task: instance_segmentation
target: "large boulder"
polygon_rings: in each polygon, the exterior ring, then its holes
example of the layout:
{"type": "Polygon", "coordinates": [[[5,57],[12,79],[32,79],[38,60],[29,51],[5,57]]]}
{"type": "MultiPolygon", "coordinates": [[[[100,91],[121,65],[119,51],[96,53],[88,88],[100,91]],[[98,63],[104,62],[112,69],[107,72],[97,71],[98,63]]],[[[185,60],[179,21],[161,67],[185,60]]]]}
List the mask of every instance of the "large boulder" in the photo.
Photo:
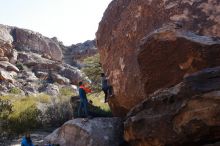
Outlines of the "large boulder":
{"type": "Polygon", "coordinates": [[[55,144],[59,144],[63,146],[118,146],[122,140],[123,128],[122,120],[118,118],[97,118],[86,121],[82,119],[75,119],[67,122],[62,126],[56,130],[51,134],[45,138],[45,141],[50,141],[50,142],[55,144]]]}
{"type": "Polygon", "coordinates": [[[125,129],[124,136],[126,140],[134,146],[187,146],[201,146],[219,141],[220,137],[220,119],[219,115],[220,111],[220,66],[215,68],[209,68],[195,73],[185,78],[184,81],[173,87],[159,90],[150,95],[148,100],[146,99],[131,110],[128,114],[125,124],[125,129]]]}
{"type": "Polygon", "coordinates": [[[60,46],[59,42],[56,41],[52,39],[45,37],[40,34],[39,33],[24,29],[16,28],[14,28],[13,33],[12,32],[14,39],[14,45],[17,50],[22,51],[32,52],[44,55],[45,56],[47,56],[53,60],[60,61],[61,61],[63,57],[62,50],[61,46],[60,46]]]}
{"type": "Polygon", "coordinates": [[[60,74],[64,77],[69,79],[71,81],[69,82],[75,85],[78,85],[79,81],[84,81],[82,80],[86,81],[90,82],[89,81],[83,72],[82,72],[78,69],[74,67],[67,64],[63,64],[62,68],[59,72],[59,74],[60,74]]]}
{"type": "MultiPolygon", "coordinates": [[[[110,100],[110,105],[115,115],[124,115],[134,106],[146,97],[146,95],[160,88],[161,86],[154,85],[153,89],[145,91],[144,86],[146,87],[146,83],[142,81],[143,76],[141,76],[140,68],[139,68],[137,56],[137,51],[140,47],[142,43],[141,40],[152,32],[168,24],[175,24],[175,27],[183,30],[192,32],[199,35],[205,35],[211,37],[220,37],[219,1],[213,0],[186,0],[182,1],[164,0],[113,0],[111,3],[105,13],[99,25],[99,28],[96,34],[97,40],[97,46],[99,50],[101,58],[101,62],[105,72],[113,86],[116,97],[110,100]]],[[[151,46],[153,53],[158,54],[156,53],[163,54],[157,51],[163,51],[167,54],[165,60],[160,59],[165,56],[156,55],[161,62],[161,66],[167,59],[172,60],[179,70],[179,59],[176,63],[177,54],[181,54],[181,51],[185,52],[182,62],[187,61],[189,51],[182,51],[189,48],[199,47],[203,45],[195,45],[193,42],[183,46],[188,48],[182,48],[183,44],[176,45],[175,41],[169,45],[173,45],[177,47],[169,47],[174,48],[179,47],[174,56],[167,49],[157,48],[155,47],[161,47],[156,44],[146,44],[146,46],[151,46]]],[[[145,78],[153,78],[159,73],[151,71],[153,72],[149,75],[145,75],[145,78]],[[155,73],[154,77],[150,76],[155,73]]],[[[151,60],[151,66],[157,67],[160,61],[154,62],[157,60],[151,60]]],[[[182,77],[183,73],[179,74],[171,74],[177,79],[176,76],[182,77]]],[[[158,75],[157,80],[163,80],[158,75]]],[[[163,72],[160,68],[157,68],[159,72],[163,72]]],[[[167,64],[166,69],[169,70],[169,65],[167,64]]],[[[149,65],[150,64],[142,61],[142,65],[145,63],[149,65]]],[[[179,78],[175,81],[174,84],[178,82],[179,78]]],[[[147,60],[149,56],[144,58],[147,60]]]]}
{"type": "Polygon", "coordinates": [[[220,65],[219,55],[220,53],[220,39],[218,40],[211,37],[197,35],[191,32],[183,30],[172,28],[174,26],[169,26],[160,29],[150,34],[143,39],[137,54],[140,70],[140,74],[145,91],[145,95],[148,95],[158,89],[162,88],[166,88],[174,85],[182,81],[183,77],[187,75],[200,70],[204,68],[210,67],[214,67],[220,65]]]}

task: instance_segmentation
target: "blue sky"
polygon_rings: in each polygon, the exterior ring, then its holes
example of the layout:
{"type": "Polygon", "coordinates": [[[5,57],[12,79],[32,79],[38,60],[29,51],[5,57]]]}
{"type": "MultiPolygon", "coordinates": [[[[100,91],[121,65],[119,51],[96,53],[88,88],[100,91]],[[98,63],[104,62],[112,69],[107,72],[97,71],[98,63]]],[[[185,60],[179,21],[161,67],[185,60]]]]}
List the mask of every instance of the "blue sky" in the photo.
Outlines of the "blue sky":
{"type": "Polygon", "coordinates": [[[100,22],[104,12],[108,5],[112,0],[0,0],[0,24],[10,25],[33,30],[39,32],[45,36],[51,37],[55,36],[66,45],[68,45],[86,41],[87,40],[95,38],[95,33],[98,27],[98,23],[100,22]]]}

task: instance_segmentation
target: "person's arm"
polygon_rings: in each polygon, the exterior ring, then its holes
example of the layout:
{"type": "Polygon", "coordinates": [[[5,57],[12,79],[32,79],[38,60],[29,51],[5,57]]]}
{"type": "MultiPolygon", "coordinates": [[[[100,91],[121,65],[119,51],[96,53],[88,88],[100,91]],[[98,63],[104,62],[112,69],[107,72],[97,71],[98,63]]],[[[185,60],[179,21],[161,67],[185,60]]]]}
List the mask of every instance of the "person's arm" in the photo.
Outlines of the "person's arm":
{"type": "Polygon", "coordinates": [[[87,93],[91,93],[93,91],[89,88],[84,87],[85,92],[87,93]]]}

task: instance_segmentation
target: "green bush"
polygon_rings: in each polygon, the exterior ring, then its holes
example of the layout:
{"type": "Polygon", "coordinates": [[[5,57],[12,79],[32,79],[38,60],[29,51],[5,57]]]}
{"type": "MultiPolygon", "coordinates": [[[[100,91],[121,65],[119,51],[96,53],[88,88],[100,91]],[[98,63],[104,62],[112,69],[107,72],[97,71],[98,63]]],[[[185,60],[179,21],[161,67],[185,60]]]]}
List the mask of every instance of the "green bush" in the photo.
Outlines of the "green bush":
{"type": "Polygon", "coordinates": [[[1,99],[0,97],[0,122],[2,120],[6,120],[11,112],[12,112],[12,105],[10,101],[9,100],[1,99]]]}
{"type": "Polygon", "coordinates": [[[9,93],[14,94],[21,94],[21,90],[19,88],[15,87],[11,88],[9,91],[9,93]]]}
{"type": "Polygon", "coordinates": [[[59,90],[60,92],[61,97],[62,96],[66,96],[70,97],[75,95],[75,94],[71,88],[69,87],[64,87],[59,90]]]}
{"type": "Polygon", "coordinates": [[[103,71],[100,63],[100,55],[98,54],[95,55],[90,57],[87,57],[87,58],[83,60],[83,62],[85,65],[82,69],[82,70],[89,78],[92,82],[92,85],[93,91],[98,92],[102,91],[101,90],[101,86],[100,84],[101,82],[100,75],[103,71]]]}
{"type": "Polygon", "coordinates": [[[8,129],[9,127],[10,131],[17,133],[22,133],[29,130],[37,128],[41,124],[38,120],[38,118],[41,113],[37,108],[35,105],[33,105],[28,107],[23,111],[22,112],[16,111],[11,115],[10,116],[8,120],[9,120],[8,129]]]}
{"type": "Polygon", "coordinates": [[[24,70],[24,65],[22,63],[18,62],[16,65],[16,67],[20,70],[24,70]]]}
{"type": "Polygon", "coordinates": [[[37,102],[44,103],[50,103],[51,102],[51,98],[50,95],[44,93],[40,93],[42,94],[38,94],[36,97],[32,97],[35,98],[37,102]]]}
{"type": "Polygon", "coordinates": [[[13,111],[10,115],[8,119],[9,121],[9,126],[8,128],[12,131],[17,133],[21,133],[26,131],[37,127],[40,123],[38,122],[38,118],[40,114],[40,112],[37,108],[36,105],[36,101],[35,101],[31,98],[30,98],[27,97],[20,100],[15,101],[13,104],[13,111]]]}

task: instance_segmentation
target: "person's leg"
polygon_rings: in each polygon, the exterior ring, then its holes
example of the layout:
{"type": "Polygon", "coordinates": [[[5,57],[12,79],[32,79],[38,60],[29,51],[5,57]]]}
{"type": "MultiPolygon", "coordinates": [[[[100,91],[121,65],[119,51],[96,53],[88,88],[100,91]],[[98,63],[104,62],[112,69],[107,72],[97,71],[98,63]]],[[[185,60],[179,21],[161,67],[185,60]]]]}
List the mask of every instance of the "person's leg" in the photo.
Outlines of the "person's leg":
{"type": "Polygon", "coordinates": [[[112,97],[113,95],[113,88],[114,87],[110,86],[108,88],[108,93],[109,97],[112,97]]]}
{"type": "Polygon", "coordinates": [[[88,102],[85,98],[83,101],[83,106],[84,112],[86,117],[88,117],[88,102]]]}
{"type": "Polygon", "coordinates": [[[105,95],[104,103],[105,102],[107,102],[108,94],[108,89],[102,89],[105,95]]]}
{"type": "Polygon", "coordinates": [[[80,113],[83,105],[82,101],[80,99],[80,104],[78,110],[78,117],[80,117],[80,113]]]}

